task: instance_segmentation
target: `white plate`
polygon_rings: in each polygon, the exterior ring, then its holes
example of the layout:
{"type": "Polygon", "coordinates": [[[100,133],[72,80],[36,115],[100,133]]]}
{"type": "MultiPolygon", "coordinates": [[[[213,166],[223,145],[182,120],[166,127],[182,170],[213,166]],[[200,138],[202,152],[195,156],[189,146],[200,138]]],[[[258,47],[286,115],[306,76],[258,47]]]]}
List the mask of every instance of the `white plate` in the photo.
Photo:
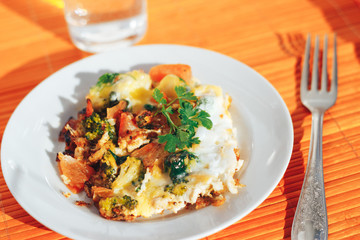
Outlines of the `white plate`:
{"type": "Polygon", "coordinates": [[[263,77],[247,66],[233,59],[215,52],[197,48],[173,45],[143,45],[92,56],[71,64],[50,76],[29,93],[13,113],[4,132],[1,151],[1,160],[4,177],[9,188],[14,197],[27,212],[44,225],[66,236],[77,239],[192,239],[204,237],[214,233],[234,223],[249,213],[265,200],[281,179],[287,167],[291,155],[293,143],[293,133],[292,122],[286,106],[278,93],[263,77]],[[105,220],[99,216],[95,207],[81,207],[74,204],[75,200],[84,199],[84,194],[79,196],[72,194],[70,198],[65,198],[61,192],[69,192],[60,179],[55,160],[57,152],[63,151],[64,145],[58,143],[57,138],[60,130],[67,119],[85,106],[85,96],[90,86],[96,83],[98,77],[106,72],[124,72],[136,69],[149,70],[151,66],[163,63],[186,63],[192,67],[193,73],[203,83],[220,85],[234,99],[231,110],[238,135],[242,158],[247,161],[241,175],[241,182],[247,186],[237,195],[229,196],[225,204],[219,207],[208,207],[195,211],[186,211],[179,214],[128,223],[105,220]]]}

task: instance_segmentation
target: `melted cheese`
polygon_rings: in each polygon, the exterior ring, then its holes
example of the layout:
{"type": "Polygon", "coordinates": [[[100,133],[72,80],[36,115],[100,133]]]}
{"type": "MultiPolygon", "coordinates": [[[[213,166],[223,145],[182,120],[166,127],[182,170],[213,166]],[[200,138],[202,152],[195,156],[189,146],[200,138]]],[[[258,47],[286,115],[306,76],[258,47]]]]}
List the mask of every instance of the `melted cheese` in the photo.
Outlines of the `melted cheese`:
{"type": "Polygon", "coordinates": [[[114,84],[105,84],[100,87],[94,86],[90,91],[87,97],[91,100],[93,105],[96,110],[104,106],[109,100],[109,96],[112,91],[118,94],[119,99],[124,99],[129,101],[129,107],[133,109],[134,112],[138,112],[144,104],[148,103],[152,95],[152,90],[151,88],[152,82],[148,74],[141,71],[135,71],[137,70],[124,74],[118,75],[114,84]]]}
{"type": "Polygon", "coordinates": [[[138,71],[134,71],[130,73],[122,75],[118,81],[112,86],[112,91],[118,93],[121,99],[125,99],[129,101],[129,107],[132,108],[134,112],[137,112],[144,104],[148,103],[152,95],[151,84],[152,82],[148,74],[138,71]]]}

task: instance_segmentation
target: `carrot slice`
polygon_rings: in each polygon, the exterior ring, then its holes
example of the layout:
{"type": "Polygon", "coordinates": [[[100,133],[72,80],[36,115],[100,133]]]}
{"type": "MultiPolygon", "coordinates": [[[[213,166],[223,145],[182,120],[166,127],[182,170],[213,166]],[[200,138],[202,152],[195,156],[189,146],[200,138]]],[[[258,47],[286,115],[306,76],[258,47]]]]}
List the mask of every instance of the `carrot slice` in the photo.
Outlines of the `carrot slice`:
{"type": "Polygon", "coordinates": [[[181,64],[161,64],[163,65],[158,65],[151,68],[149,72],[149,74],[151,78],[154,82],[159,82],[167,75],[172,74],[177,76],[184,80],[186,83],[190,83],[192,76],[191,68],[189,65],[181,64]]]}

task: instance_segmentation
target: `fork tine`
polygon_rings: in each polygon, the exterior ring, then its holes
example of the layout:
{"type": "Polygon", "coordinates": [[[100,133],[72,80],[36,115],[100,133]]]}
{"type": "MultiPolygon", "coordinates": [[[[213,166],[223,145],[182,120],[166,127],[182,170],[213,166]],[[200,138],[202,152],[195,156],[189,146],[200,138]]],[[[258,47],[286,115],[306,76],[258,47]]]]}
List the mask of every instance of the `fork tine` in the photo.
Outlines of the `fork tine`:
{"type": "Polygon", "coordinates": [[[306,45],[304,57],[304,61],[302,70],[301,81],[301,85],[300,87],[301,91],[305,92],[307,90],[308,86],[309,67],[309,65],[310,49],[311,41],[311,37],[309,33],[306,41],[306,45]]]}
{"type": "Polygon", "coordinates": [[[338,77],[337,66],[337,45],[336,34],[334,34],[334,53],[332,67],[332,78],[330,91],[334,93],[334,92],[337,93],[338,77]]]}
{"type": "Polygon", "coordinates": [[[325,35],[324,40],[323,53],[322,66],[321,83],[321,91],[327,91],[327,53],[328,41],[328,37],[329,36],[325,35]]]}
{"type": "Polygon", "coordinates": [[[318,35],[316,35],[315,44],[314,54],[313,61],[312,77],[311,84],[311,88],[312,90],[316,90],[318,87],[318,62],[319,44],[319,39],[318,35]]]}

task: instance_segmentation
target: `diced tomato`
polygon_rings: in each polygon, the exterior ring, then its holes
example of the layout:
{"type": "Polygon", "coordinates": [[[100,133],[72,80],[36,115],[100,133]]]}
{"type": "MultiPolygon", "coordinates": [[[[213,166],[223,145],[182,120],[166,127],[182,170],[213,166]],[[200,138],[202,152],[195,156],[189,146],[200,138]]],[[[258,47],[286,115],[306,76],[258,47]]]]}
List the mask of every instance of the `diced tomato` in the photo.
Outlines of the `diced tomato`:
{"type": "Polygon", "coordinates": [[[119,118],[119,129],[118,133],[119,137],[123,137],[130,133],[131,132],[139,129],[136,125],[134,118],[132,114],[128,112],[122,112],[119,118]]]}
{"type": "Polygon", "coordinates": [[[93,109],[92,103],[90,99],[87,99],[86,113],[86,117],[90,117],[92,114],[94,110],[93,109]]]}
{"type": "Polygon", "coordinates": [[[78,160],[68,155],[65,155],[59,152],[58,156],[59,162],[58,161],[58,166],[62,179],[67,187],[74,193],[78,193],[82,191],[84,187],[84,183],[89,180],[90,176],[94,174],[95,172],[93,168],[86,164],[86,162],[82,160],[78,160]]]}
{"type": "Polygon", "coordinates": [[[177,76],[184,80],[186,83],[190,83],[192,77],[192,73],[191,68],[189,65],[181,64],[161,64],[163,65],[158,65],[151,68],[149,72],[149,74],[151,78],[154,82],[159,82],[167,75],[172,74],[177,76]]]}

